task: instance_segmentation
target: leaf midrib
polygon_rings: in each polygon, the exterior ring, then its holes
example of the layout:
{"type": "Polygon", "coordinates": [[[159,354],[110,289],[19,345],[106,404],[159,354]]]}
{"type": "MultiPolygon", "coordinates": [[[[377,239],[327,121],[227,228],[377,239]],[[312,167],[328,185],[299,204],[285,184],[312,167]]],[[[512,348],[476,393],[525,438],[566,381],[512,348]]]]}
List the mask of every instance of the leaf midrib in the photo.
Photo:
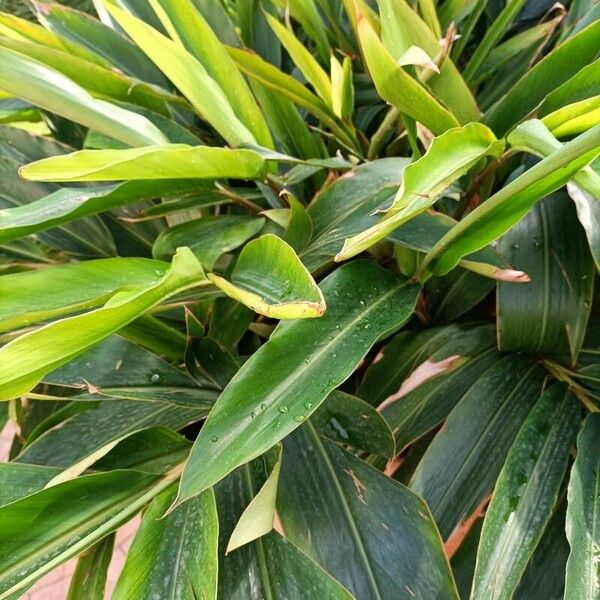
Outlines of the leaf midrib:
{"type": "Polygon", "coordinates": [[[359,531],[340,482],[330,457],[310,420],[306,425],[307,430],[313,439],[316,447],[322,457],[326,467],[330,475],[336,491],[340,499],[340,506],[342,514],[345,516],[350,528],[351,535],[355,540],[355,544],[369,580],[370,586],[375,596],[379,600],[384,600],[379,589],[375,576],[373,572],[365,546],[359,531]]]}

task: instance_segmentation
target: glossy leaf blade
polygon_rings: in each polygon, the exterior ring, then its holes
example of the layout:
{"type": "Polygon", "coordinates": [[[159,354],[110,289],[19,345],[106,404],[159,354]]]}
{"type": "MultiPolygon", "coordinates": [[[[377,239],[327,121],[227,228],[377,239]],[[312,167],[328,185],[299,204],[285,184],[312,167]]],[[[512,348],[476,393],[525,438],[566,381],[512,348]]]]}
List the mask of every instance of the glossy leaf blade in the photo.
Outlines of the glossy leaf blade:
{"type": "Polygon", "coordinates": [[[435,274],[444,274],[454,267],[463,256],[480,249],[507,231],[524,216],[536,201],[558,189],[600,154],[600,124],[567,143],[517,178],[508,183],[485,202],[470,213],[436,244],[421,266],[421,270],[435,274]]]}
{"type": "Polygon", "coordinates": [[[342,248],[345,239],[375,224],[379,218],[371,213],[390,202],[401,183],[404,170],[409,163],[407,158],[386,158],[363,164],[346,173],[320,192],[308,207],[308,212],[313,224],[313,237],[300,255],[304,263],[312,271],[325,266],[342,248]]]}
{"type": "Polygon", "coordinates": [[[577,401],[564,385],[558,384],[548,389],[540,398],[525,421],[512,446],[497,481],[492,499],[486,513],[480,540],[471,600],[507,600],[512,598],[536,546],[553,511],[580,420],[580,409],[577,401]]]}
{"type": "Polygon", "coordinates": [[[478,123],[472,123],[464,127],[451,129],[435,138],[425,155],[413,163],[407,166],[404,172],[401,186],[382,220],[365,231],[346,240],[342,249],[335,257],[336,261],[344,260],[359,253],[385,237],[402,224],[433,205],[447,187],[463,175],[480,160],[488,156],[497,157],[502,151],[504,146],[487,127],[478,123]]]}
{"type": "Polygon", "coordinates": [[[585,236],[570,198],[565,193],[555,193],[538,203],[499,243],[499,249],[516,267],[530,274],[531,282],[522,286],[515,286],[509,283],[499,282],[497,298],[497,327],[499,348],[504,351],[517,350],[532,352],[542,351],[552,353],[568,351],[575,362],[584,338],[593,298],[595,269],[585,236]]]}
{"type": "Polygon", "coordinates": [[[387,477],[330,441],[321,439],[309,422],[284,441],[284,461],[280,478],[278,508],[285,535],[341,582],[358,598],[370,599],[403,598],[454,600],[457,595],[438,532],[426,504],[407,488],[387,477]],[[350,562],[346,554],[339,551],[342,546],[355,558],[350,562]]]}
{"type": "Polygon", "coordinates": [[[161,144],[167,141],[164,135],[149,121],[140,115],[103,101],[92,98],[86,91],[71,80],[39,62],[6,48],[0,48],[0,88],[45,109],[99,131],[126,144],[134,146],[143,146],[151,144],[161,144]]]}
{"type": "Polygon", "coordinates": [[[183,600],[216,599],[218,563],[217,555],[218,539],[218,526],[217,509],[213,491],[209,490],[181,506],[165,518],[161,518],[174,499],[177,487],[171,486],[154,499],[145,513],[112,596],[113,600],[129,600],[133,598],[175,598],[183,600]]]}
{"type": "Polygon", "coordinates": [[[248,360],[228,385],[215,405],[195,444],[183,476],[178,500],[182,502],[218,481],[236,467],[261,454],[292,431],[317,408],[330,392],[349,376],[375,342],[398,328],[410,317],[419,291],[418,287],[394,276],[371,262],[355,262],[337,270],[322,282],[321,288],[329,310],[320,319],[298,320],[281,323],[265,345],[248,360]],[[211,464],[204,463],[207,455],[211,456],[211,464]]]}
{"type": "Polygon", "coordinates": [[[421,460],[411,480],[410,487],[428,502],[444,539],[448,539],[457,526],[471,515],[491,490],[507,454],[520,427],[539,396],[544,380],[543,373],[530,358],[509,354],[485,371],[448,416],[445,427],[439,432],[421,460]]]}
{"type": "Polygon", "coordinates": [[[131,289],[138,285],[153,285],[165,274],[168,267],[166,263],[140,258],[115,258],[69,264],[5,275],[0,280],[3,292],[0,298],[0,331],[6,331],[57,317],[102,304],[117,292],[126,289],[131,289]]]}
{"type": "Polygon", "coordinates": [[[60,366],[135,319],[151,307],[178,292],[206,281],[204,273],[199,263],[187,248],[182,248],[163,278],[153,285],[139,287],[130,292],[123,292],[112,297],[110,301],[103,307],[84,314],[60,320],[23,335],[0,348],[0,360],[5,367],[0,378],[0,399],[7,400],[30,391],[47,373],[60,366]],[[83,330],[87,331],[85,338],[81,334],[83,330]]]}
{"type": "Polygon", "coordinates": [[[110,473],[90,475],[42,491],[0,508],[0,538],[2,547],[0,585],[0,599],[13,598],[15,593],[22,590],[58,565],[85,550],[133,516],[150,500],[170,483],[169,479],[160,479],[155,476],[132,471],[115,471],[110,473]]]}
{"type": "Polygon", "coordinates": [[[265,466],[261,458],[237,469],[217,485],[215,489],[219,511],[220,526],[219,599],[234,600],[241,598],[252,600],[263,600],[267,598],[283,598],[291,600],[305,600],[307,595],[324,600],[350,600],[354,598],[342,585],[290,541],[273,531],[227,554],[226,547],[236,524],[265,484],[265,466]]]}
{"type": "Polygon", "coordinates": [[[577,439],[577,457],[571,472],[569,484],[566,530],[571,550],[567,564],[565,590],[565,600],[597,600],[600,596],[600,575],[598,571],[598,549],[600,542],[599,516],[600,510],[599,484],[600,468],[600,454],[598,446],[598,437],[600,433],[600,417],[592,413],[587,418],[577,439]]]}
{"type": "Polygon", "coordinates": [[[51,157],[25,166],[20,169],[20,175],[26,179],[37,181],[97,181],[205,178],[209,179],[224,178],[255,179],[261,178],[265,171],[265,161],[257,154],[252,151],[202,146],[194,147],[181,144],[166,145],[141,148],[118,150],[84,150],[58,157],[51,157]]]}

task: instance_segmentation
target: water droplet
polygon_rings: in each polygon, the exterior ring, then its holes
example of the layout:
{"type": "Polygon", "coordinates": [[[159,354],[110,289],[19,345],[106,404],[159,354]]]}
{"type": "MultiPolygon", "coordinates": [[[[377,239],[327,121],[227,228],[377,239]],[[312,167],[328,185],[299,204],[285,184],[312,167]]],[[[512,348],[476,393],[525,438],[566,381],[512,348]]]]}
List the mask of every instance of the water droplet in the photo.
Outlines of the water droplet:
{"type": "Polygon", "coordinates": [[[161,378],[160,374],[156,373],[153,373],[150,378],[151,383],[157,383],[159,382],[161,378]]]}
{"type": "Polygon", "coordinates": [[[305,409],[310,410],[312,408],[313,404],[314,403],[308,402],[304,402],[303,405],[305,409]]]}
{"type": "Polygon", "coordinates": [[[255,411],[251,411],[250,415],[252,419],[256,418],[257,415],[255,411]]]}
{"type": "Polygon", "coordinates": [[[284,414],[288,412],[288,410],[289,410],[287,406],[281,406],[279,407],[278,408],[278,412],[279,412],[284,414]]]}
{"type": "Polygon", "coordinates": [[[365,323],[364,329],[369,329],[371,326],[371,324],[367,323],[366,325],[365,323]]]}
{"type": "Polygon", "coordinates": [[[260,407],[261,411],[262,411],[266,410],[267,406],[266,407],[266,403],[261,403],[260,407]]]}
{"type": "Polygon", "coordinates": [[[211,439],[212,442],[217,442],[219,438],[215,435],[216,436],[212,436],[211,439]]]}
{"type": "Polygon", "coordinates": [[[365,305],[365,301],[364,300],[360,300],[360,305],[363,306],[365,305]]]}
{"type": "Polygon", "coordinates": [[[304,415],[295,415],[294,418],[295,421],[300,423],[304,421],[305,417],[304,415]]]}
{"type": "Polygon", "coordinates": [[[515,250],[518,250],[519,248],[519,244],[517,243],[513,243],[512,245],[511,243],[511,248],[515,250]]]}

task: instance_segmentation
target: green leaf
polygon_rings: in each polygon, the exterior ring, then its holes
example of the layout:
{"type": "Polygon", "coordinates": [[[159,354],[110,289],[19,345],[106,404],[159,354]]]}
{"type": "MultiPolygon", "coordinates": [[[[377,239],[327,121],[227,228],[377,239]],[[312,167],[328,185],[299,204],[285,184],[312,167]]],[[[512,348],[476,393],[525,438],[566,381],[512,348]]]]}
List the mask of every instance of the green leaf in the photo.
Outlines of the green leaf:
{"type": "Polygon", "coordinates": [[[306,246],[312,237],[313,227],[312,220],[305,207],[291,194],[287,194],[286,199],[290,206],[290,220],[283,238],[296,252],[301,252],[306,246]]]}
{"type": "Polygon", "coordinates": [[[204,183],[197,180],[180,179],[176,180],[128,181],[117,184],[108,184],[91,187],[63,187],[24,205],[0,210],[0,243],[7,242],[88,216],[109,210],[113,208],[156,198],[156,197],[190,193],[196,191],[201,192],[204,183]]]}
{"type": "Polygon", "coordinates": [[[474,600],[507,600],[512,598],[530,559],[552,514],[579,424],[580,414],[579,404],[564,384],[558,384],[548,389],[540,398],[525,421],[512,446],[497,481],[483,524],[471,597],[474,600]]]}
{"type": "Polygon", "coordinates": [[[311,418],[311,423],[321,435],[339,443],[389,458],[395,456],[395,446],[393,434],[385,419],[370,405],[357,397],[334,389],[311,418]]]}
{"type": "Polygon", "coordinates": [[[543,117],[543,122],[551,131],[556,137],[563,137],[578,134],[596,125],[600,122],[600,94],[593,97],[569,104],[550,113],[543,117]]]}
{"type": "MultiPolygon", "coordinates": [[[[431,57],[435,59],[440,55],[441,49],[439,41],[440,36],[433,33],[426,24],[405,0],[380,0],[379,4],[381,15],[381,34],[383,43],[387,50],[397,60],[412,46],[417,46],[421,48],[431,57]]],[[[437,98],[447,106],[462,124],[480,120],[480,112],[472,93],[457,68],[449,57],[445,57],[440,67],[440,73],[427,79],[426,83],[437,98]]]]}
{"type": "Polygon", "coordinates": [[[100,21],[85,13],[63,5],[54,3],[50,4],[37,1],[35,5],[38,19],[46,28],[60,36],[62,43],[74,42],[77,46],[90,49],[96,57],[105,60],[107,65],[113,65],[120,69],[124,72],[141,80],[156,84],[168,90],[169,84],[164,76],[137,46],[119,32],[115,31],[100,21]]]}
{"type": "Polygon", "coordinates": [[[175,598],[183,600],[216,599],[218,563],[217,553],[218,543],[218,528],[217,508],[213,491],[209,490],[178,508],[166,517],[161,518],[175,497],[176,487],[172,485],[155,498],[147,509],[127,555],[126,561],[112,596],[113,600],[129,600],[133,598],[175,598]]]}
{"type": "Polygon", "coordinates": [[[506,351],[513,350],[556,353],[570,350],[572,361],[576,361],[585,334],[593,297],[595,268],[582,227],[570,198],[565,193],[555,193],[540,202],[510,231],[500,241],[499,250],[507,256],[515,267],[525,271],[532,277],[529,284],[518,286],[499,281],[497,299],[497,327],[499,348],[506,351]]]}
{"type": "MultiPolygon", "coordinates": [[[[387,238],[393,243],[419,252],[428,253],[435,245],[457,222],[443,213],[428,211],[414,217],[393,231],[387,238]]],[[[530,279],[526,273],[513,269],[498,252],[488,246],[464,258],[458,263],[463,268],[490,278],[504,281],[519,282],[526,282],[530,279]]]]}
{"type": "Polygon", "coordinates": [[[358,392],[370,401],[378,403],[379,409],[394,433],[397,451],[401,451],[445,420],[448,415],[465,396],[480,376],[500,359],[495,347],[492,329],[486,325],[474,327],[452,325],[441,329],[434,329],[415,335],[400,335],[387,347],[383,349],[383,358],[369,369],[358,392]],[[378,377],[381,382],[381,390],[372,389],[378,377]]]}
{"type": "Polygon", "coordinates": [[[351,591],[358,598],[381,599],[385,598],[456,599],[457,594],[437,529],[426,504],[417,495],[329,441],[321,439],[309,422],[285,440],[278,504],[278,510],[286,537],[296,544],[351,591]],[[341,543],[348,554],[340,551],[341,543]],[[351,561],[346,559],[350,554],[355,558],[351,561]]]}
{"type": "Polygon", "coordinates": [[[578,218],[585,231],[588,242],[597,270],[600,270],[600,204],[596,198],[582,189],[572,182],[567,183],[567,190],[576,207],[578,218]]]}
{"type": "Polygon", "coordinates": [[[266,598],[283,598],[291,600],[305,600],[307,593],[323,600],[350,600],[354,597],[323,569],[289,541],[274,531],[266,534],[226,555],[225,553],[227,543],[236,524],[255,496],[256,491],[263,488],[267,474],[261,457],[251,463],[237,469],[217,485],[215,489],[219,510],[220,534],[219,586],[218,599],[233,600],[240,598],[251,600],[262,600],[266,598]]]}
{"type": "Polygon", "coordinates": [[[149,501],[172,482],[172,478],[159,479],[155,476],[132,471],[115,471],[110,473],[90,475],[49,488],[0,508],[0,541],[3,551],[0,561],[0,598],[5,599],[22,590],[59,565],[88,548],[135,515],[149,501]]]}
{"type": "Polygon", "coordinates": [[[0,59],[2,66],[0,70],[0,89],[30,102],[35,105],[86,126],[95,129],[128,145],[141,146],[166,143],[166,137],[145,117],[98,99],[94,99],[89,93],[67,77],[39,62],[7,48],[0,47],[0,59]]]}
{"type": "Polygon", "coordinates": [[[374,211],[389,203],[401,183],[403,171],[410,162],[405,158],[388,158],[365,163],[341,176],[317,195],[307,209],[313,224],[313,234],[312,239],[300,255],[303,262],[312,272],[328,264],[341,249],[345,238],[377,222],[377,217],[372,215],[374,211]]]}
{"type": "Polygon", "coordinates": [[[598,479],[600,472],[600,454],[597,442],[600,431],[600,416],[594,413],[587,417],[577,439],[577,457],[572,469],[569,482],[566,530],[571,550],[566,567],[565,600],[597,600],[600,596],[600,574],[598,570],[598,548],[600,544],[600,534],[598,526],[599,501],[598,488],[598,479]]]}
{"type": "Polygon", "coordinates": [[[164,275],[168,267],[166,263],[140,258],[113,258],[69,264],[5,275],[0,280],[4,292],[0,300],[0,331],[7,331],[100,305],[117,292],[133,288],[139,285],[153,285],[164,275]]]}
{"type": "Polygon", "coordinates": [[[435,138],[425,155],[407,167],[404,171],[401,185],[390,207],[386,209],[385,216],[381,221],[359,234],[347,239],[341,251],[335,257],[336,261],[344,260],[358,254],[386,236],[399,226],[433,205],[447,188],[481,160],[487,156],[498,157],[504,148],[504,142],[497,140],[493,133],[485,126],[478,123],[472,123],[463,127],[451,129],[435,138]]]}
{"type": "Polygon", "coordinates": [[[316,95],[309,90],[293,77],[281,71],[257,55],[247,50],[228,47],[228,51],[240,70],[253,80],[276,92],[290,100],[295,104],[305,109],[325,124],[339,140],[355,152],[359,152],[359,146],[351,127],[336,117],[328,105],[316,95]]]}
{"type": "Polygon", "coordinates": [[[331,99],[333,112],[340,118],[345,119],[350,119],[354,108],[354,103],[355,95],[352,74],[352,62],[349,56],[344,57],[342,64],[338,61],[336,57],[332,54],[330,59],[331,63],[330,73],[331,79],[332,97],[331,99]]]}
{"type": "Polygon", "coordinates": [[[149,0],[151,4],[171,38],[182,46],[202,64],[208,74],[222,90],[237,117],[252,133],[258,144],[271,148],[273,143],[266,121],[244,78],[196,4],[191,0],[149,0]]]}
{"type": "Polygon", "coordinates": [[[401,112],[406,114],[423,124],[435,134],[440,134],[449,129],[459,125],[456,117],[437,101],[426,89],[399,66],[392,55],[387,51],[375,31],[366,18],[362,18],[357,25],[360,42],[367,66],[379,95],[386,101],[397,108],[401,112]]]}
{"type": "Polygon", "coordinates": [[[508,355],[491,366],[483,373],[449,415],[444,427],[436,436],[420,462],[411,480],[410,488],[424,498],[430,507],[444,539],[448,539],[456,527],[473,513],[492,488],[508,452],[523,422],[541,392],[544,381],[543,372],[531,358],[517,355],[508,355]]]}
{"type": "Polygon", "coordinates": [[[60,473],[60,469],[53,467],[25,464],[21,464],[13,462],[0,462],[0,507],[30,495],[43,489],[54,477],[60,473]]]}
{"type": "Polygon", "coordinates": [[[567,143],[518,177],[507,184],[486,201],[470,213],[436,244],[420,266],[423,273],[445,274],[455,266],[463,256],[480,249],[507,231],[524,216],[536,201],[561,187],[579,171],[595,159],[600,153],[600,124],[567,143]]]}
{"type": "Polygon", "coordinates": [[[153,244],[153,255],[158,258],[167,259],[174,255],[177,249],[182,246],[188,246],[193,252],[206,269],[212,269],[216,261],[222,254],[232,251],[249,239],[260,232],[265,222],[264,218],[260,218],[238,215],[225,215],[221,216],[209,216],[176,225],[160,233],[153,244]]]}
{"type": "Polygon", "coordinates": [[[207,281],[202,268],[189,249],[181,248],[175,257],[171,266],[162,279],[153,285],[138,287],[129,292],[123,292],[115,295],[101,308],[55,322],[23,335],[0,348],[0,360],[5,367],[0,378],[0,399],[7,400],[30,391],[47,373],[60,366],[132,321],[154,305],[177,293],[207,281]],[[85,327],[86,337],[80,334],[85,327]]]}
{"type": "Polygon", "coordinates": [[[464,72],[465,79],[470,82],[479,68],[483,63],[497,43],[503,36],[525,4],[527,0],[508,0],[507,4],[494,20],[490,27],[486,31],[466,66],[464,72]]]}
{"type": "MultiPolygon", "coordinates": [[[[549,156],[553,152],[560,150],[563,146],[548,129],[543,122],[535,119],[531,119],[523,123],[513,130],[507,138],[508,142],[513,149],[531,153],[542,158],[549,156]]],[[[600,196],[600,176],[589,166],[585,166],[577,173],[573,175],[573,181],[590,193],[595,196],[600,196]]]]}
{"type": "Polygon", "coordinates": [[[19,171],[20,175],[26,179],[37,181],[99,181],[192,178],[215,179],[220,178],[259,179],[265,174],[265,161],[255,152],[242,149],[217,148],[205,146],[190,146],[183,144],[159,145],[142,148],[115,150],[83,150],[62,156],[52,157],[24,166],[19,171]]]}
{"type": "Polygon", "coordinates": [[[72,576],[66,600],[77,600],[84,598],[91,600],[103,600],[107,575],[107,571],[112,557],[115,538],[114,533],[107,536],[85,552],[80,555],[75,571],[72,576]]]}
{"type": "Polygon", "coordinates": [[[486,114],[484,120],[498,135],[504,135],[516,124],[532,112],[552,91],[575,75],[588,64],[594,61],[600,51],[600,20],[597,20],[577,34],[558,46],[525,74],[486,114]]]}
{"type": "Polygon", "coordinates": [[[275,506],[281,465],[281,459],[282,449],[281,445],[277,445],[260,457],[254,460],[252,464],[241,467],[247,482],[252,485],[252,469],[260,468],[267,476],[260,488],[254,491],[254,496],[237,521],[227,544],[226,554],[267,534],[272,530],[276,512],[275,506]]]}
{"type": "MultiPolygon", "coordinates": [[[[206,417],[212,403],[205,400],[198,402],[194,405],[183,406],[172,403],[152,401],[148,400],[132,402],[132,398],[124,400],[105,400],[97,407],[77,414],[63,422],[59,428],[48,430],[29,445],[25,449],[16,459],[23,464],[38,464],[61,467],[61,472],[53,476],[53,483],[71,479],[88,468],[111,451],[117,444],[132,435],[152,427],[164,427],[176,430],[206,417]]],[[[182,394],[181,390],[176,389],[175,393],[182,394]]]]}
{"type": "Polygon", "coordinates": [[[141,106],[164,115],[168,115],[168,102],[182,103],[180,97],[174,95],[161,88],[147,84],[118,72],[111,68],[100,66],[88,60],[83,59],[64,51],[26,41],[16,40],[0,36],[0,46],[12,50],[41,63],[62,74],[94,96],[141,106]]]}
{"type": "Polygon", "coordinates": [[[223,90],[198,60],[180,44],[171,40],[149,25],[112,4],[110,0],[102,0],[102,5],[143,51],[176,86],[189,101],[201,117],[205,119],[231,145],[257,142],[255,137],[236,115],[223,90]]]}
{"type": "Polygon", "coordinates": [[[260,314],[277,319],[295,319],[321,317],[325,311],[326,306],[321,292],[311,275],[288,244],[280,238],[271,234],[267,234],[246,244],[238,257],[228,280],[214,273],[209,273],[207,278],[226,294],[260,314]]]}
{"type": "Polygon", "coordinates": [[[566,492],[561,494],[561,498],[529,563],[515,594],[515,600],[564,600],[565,570],[569,549],[565,533],[566,492]]]}
{"type": "Polygon", "coordinates": [[[350,375],[376,341],[400,327],[410,316],[420,289],[369,262],[355,262],[335,271],[320,284],[329,310],[319,319],[298,320],[280,323],[268,342],[247,361],[220,396],[197,440],[183,475],[178,500],[182,502],[214,484],[236,467],[261,454],[296,428],[314,411],[330,392],[350,375]],[[214,458],[208,466],[204,460],[207,451],[214,458]]]}
{"type": "Polygon", "coordinates": [[[271,15],[266,12],[265,16],[269,25],[289,54],[294,63],[319,96],[327,105],[332,107],[332,87],[331,82],[327,74],[319,64],[312,54],[296,37],[292,31],[287,28],[271,15]]]}

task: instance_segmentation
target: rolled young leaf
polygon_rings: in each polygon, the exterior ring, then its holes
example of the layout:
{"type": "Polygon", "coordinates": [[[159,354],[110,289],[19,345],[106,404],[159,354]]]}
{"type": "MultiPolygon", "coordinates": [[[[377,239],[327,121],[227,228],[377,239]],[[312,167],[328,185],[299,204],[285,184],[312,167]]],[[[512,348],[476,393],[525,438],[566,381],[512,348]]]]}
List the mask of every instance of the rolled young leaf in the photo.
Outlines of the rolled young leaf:
{"type": "Polygon", "coordinates": [[[320,317],[327,310],[321,291],[292,248],[282,238],[269,234],[247,243],[242,250],[228,280],[214,273],[209,273],[208,278],[227,295],[241,302],[256,312],[272,318],[289,319],[320,317]]]}
{"type": "Polygon", "coordinates": [[[52,157],[32,163],[20,168],[19,173],[23,178],[36,181],[99,181],[203,178],[208,179],[224,178],[259,179],[265,174],[266,163],[262,157],[253,151],[241,149],[218,148],[205,146],[189,146],[182,143],[130,149],[83,150],[62,156],[52,157]]]}
{"type": "Polygon", "coordinates": [[[8,400],[28,392],[40,382],[47,373],[60,366],[121,328],[153,306],[174,294],[207,281],[200,265],[189,249],[181,248],[163,278],[153,285],[140,286],[132,291],[116,294],[101,308],[79,315],[54,322],[19,337],[0,348],[0,361],[4,367],[0,376],[0,400],[8,400]]]}
{"type": "Polygon", "coordinates": [[[350,375],[376,341],[400,327],[411,316],[420,288],[369,262],[358,261],[338,269],[322,282],[321,286],[328,308],[322,318],[282,322],[264,345],[246,362],[223,391],[196,441],[182,478],[178,499],[180,503],[213,485],[236,467],[263,453],[297,427],[317,408],[330,392],[350,375]],[[212,459],[206,463],[207,453],[212,459]]]}

